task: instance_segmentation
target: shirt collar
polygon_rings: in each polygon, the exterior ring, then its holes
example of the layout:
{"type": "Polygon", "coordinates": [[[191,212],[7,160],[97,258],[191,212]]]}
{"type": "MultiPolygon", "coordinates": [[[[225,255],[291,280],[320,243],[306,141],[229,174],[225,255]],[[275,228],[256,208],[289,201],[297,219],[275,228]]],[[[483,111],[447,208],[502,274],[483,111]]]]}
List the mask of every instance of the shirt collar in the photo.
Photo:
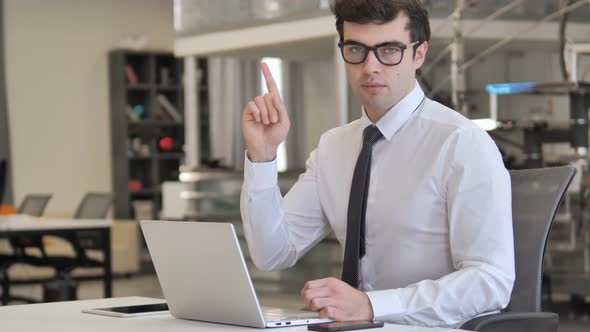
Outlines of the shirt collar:
{"type": "MultiPolygon", "coordinates": [[[[400,128],[405,124],[420,105],[424,99],[425,95],[419,84],[416,82],[413,90],[390,109],[386,113],[375,125],[379,128],[385,139],[389,141],[400,128]]],[[[374,123],[368,118],[363,106],[362,115],[360,120],[363,128],[374,123]]]]}

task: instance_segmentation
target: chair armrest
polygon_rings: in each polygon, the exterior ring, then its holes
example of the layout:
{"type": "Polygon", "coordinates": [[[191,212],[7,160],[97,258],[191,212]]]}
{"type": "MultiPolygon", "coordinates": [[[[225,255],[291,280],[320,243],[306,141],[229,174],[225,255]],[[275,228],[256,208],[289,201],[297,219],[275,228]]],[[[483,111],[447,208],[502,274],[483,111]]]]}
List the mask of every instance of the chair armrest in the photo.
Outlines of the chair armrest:
{"type": "Polygon", "coordinates": [[[538,312],[517,313],[507,312],[505,313],[493,314],[475,318],[463,324],[460,329],[473,331],[488,332],[514,332],[518,331],[557,332],[559,317],[556,313],[544,312],[538,312]]]}

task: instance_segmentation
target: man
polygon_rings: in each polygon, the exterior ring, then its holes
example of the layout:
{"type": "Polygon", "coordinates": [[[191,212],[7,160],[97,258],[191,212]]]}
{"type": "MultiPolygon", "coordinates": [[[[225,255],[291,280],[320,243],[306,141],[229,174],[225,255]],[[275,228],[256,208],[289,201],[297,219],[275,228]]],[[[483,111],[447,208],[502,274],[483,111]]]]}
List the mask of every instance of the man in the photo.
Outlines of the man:
{"type": "Polygon", "coordinates": [[[301,292],[305,302],[322,316],[338,320],[374,319],[414,325],[455,327],[481,314],[500,310],[508,304],[515,276],[511,208],[510,180],[497,148],[487,134],[461,115],[425,97],[415,78],[416,70],[421,67],[427,54],[430,31],[427,12],[419,0],[336,0],[333,8],[348,80],[352,90],[363,106],[363,113],[360,119],[326,132],[308,159],[305,172],[283,199],[277,187],[276,150],[287,135],[290,125],[287,112],[267,66],[261,65],[270,93],[257,97],[245,106],[243,117],[243,131],[247,146],[241,208],[245,232],[252,258],[258,267],[265,270],[281,269],[291,266],[332,230],[345,248],[343,279],[330,278],[308,281],[301,292]]]}

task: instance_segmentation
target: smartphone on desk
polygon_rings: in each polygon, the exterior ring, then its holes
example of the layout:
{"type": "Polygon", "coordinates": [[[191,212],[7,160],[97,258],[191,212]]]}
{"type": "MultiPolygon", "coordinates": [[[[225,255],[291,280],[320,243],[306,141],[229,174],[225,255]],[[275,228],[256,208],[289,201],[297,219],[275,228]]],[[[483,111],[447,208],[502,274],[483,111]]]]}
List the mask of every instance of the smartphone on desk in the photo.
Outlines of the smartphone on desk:
{"type": "Polygon", "coordinates": [[[340,321],[336,322],[333,322],[308,325],[308,330],[312,331],[329,332],[357,330],[375,328],[379,328],[384,326],[384,322],[372,321],[340,321]]]}
{"type": "Polygon", "coordinates": [[[169,312],[169,307],[168,309],[167,303],[158,303],[156,304],[135,305],[125,306],[112,307],[89,309],[85,309],[81,311],[85,313],[101,315],[119,317],[125,318],[128,317],[136,317],[152,315],[164,314],[169,312]]]}

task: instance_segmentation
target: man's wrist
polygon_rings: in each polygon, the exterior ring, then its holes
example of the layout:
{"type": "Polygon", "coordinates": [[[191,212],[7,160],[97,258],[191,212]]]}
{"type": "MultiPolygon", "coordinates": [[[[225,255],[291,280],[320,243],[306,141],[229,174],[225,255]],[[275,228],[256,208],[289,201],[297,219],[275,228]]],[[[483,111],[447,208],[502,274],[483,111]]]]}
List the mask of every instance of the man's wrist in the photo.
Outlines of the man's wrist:
{"type": "Polygon", "coordinates": [[[263,153],[247,150],[247,156],[251,163],[261,163],[270,162],[276,159],[276,152],[270,153],[263,153]]]}

